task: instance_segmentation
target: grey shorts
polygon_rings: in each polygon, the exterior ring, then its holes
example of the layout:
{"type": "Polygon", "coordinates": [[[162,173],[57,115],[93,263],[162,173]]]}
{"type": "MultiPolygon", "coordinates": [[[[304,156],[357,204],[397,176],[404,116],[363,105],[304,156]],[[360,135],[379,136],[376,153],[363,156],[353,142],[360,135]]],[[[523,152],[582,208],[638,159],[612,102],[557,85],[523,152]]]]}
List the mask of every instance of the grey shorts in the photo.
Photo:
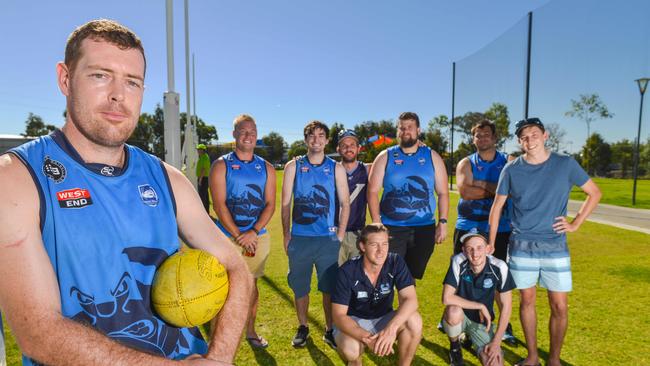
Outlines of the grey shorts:
{"type": "Polygon", "coordinates": [[[327,294],[331,294],[335,286],[338,268],[337,262],[340,244],[336,236],[312,237],[298,236],[292,235],[287,248],[289,262],[288,283],[297,299],[309,294],[312,274],[314,265],[316,267],[318,282],[318,290],[327,294]]]}
{"type": "MultiPolygon", "coordinates": [[[[367,319],[361,318],[354,316],[350,316],[360,327],[373,334],[378,333],[383,330],[392,319],[395,315],[395,311],[392,311],[379,318],[367,319]]],[[[334,325],[333,332],[334,337],[340,332],[334,325]]]]}

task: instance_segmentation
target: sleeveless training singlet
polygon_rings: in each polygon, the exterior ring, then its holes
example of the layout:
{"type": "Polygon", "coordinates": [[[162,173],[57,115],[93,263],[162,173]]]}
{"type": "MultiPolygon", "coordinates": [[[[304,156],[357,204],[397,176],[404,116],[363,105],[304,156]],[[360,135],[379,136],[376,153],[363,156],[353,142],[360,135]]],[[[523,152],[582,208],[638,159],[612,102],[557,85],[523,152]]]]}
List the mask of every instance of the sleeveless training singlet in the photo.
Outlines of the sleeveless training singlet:
{"type": "Polygon", "coordinates": [[[383,192],[380,204],[380,213],[383,224],[395,226],[420,226],[435,224],[435,216],[436,202],[434,194],[435,180],[435,169],[432,161],[430,148],[422,145],[414,154],[405,154],[398,145],[387,148],[387,160],[383,183],[383,192]]]}
{"type": "MultiPolygon", "coordinates": [[[[458,216],[456,228],[468,231],[474,228],[485,233],[489,231],[489,226],[488,219],[494,198],[489,198],[473,200],[468,200],[460,198],[458,205],[458,216]]],[[[471,164],[473,177],[474,180],[486,181],[492,183],[498,183],[500,172],[507,163],[507,158],[506,154],[497,152],[494,159],[489,162],[483,161],[477,152],[468,157],[471,164]]],[[[500,218],[498,232],[510,232],[510,212],[509,208],[510,202],[508,199],[500,218]]]]}
{"type": "MultiPolygon", "coordinates": [[[[207,353],[207,345],[197,328],[176,328],[168,325],[153,314],[150,299],[150,289],[156,269],[167,257],[179,250],[174,198],[168,176],[160,160],[132,146],[125,145],[125,163],[123,169],[97,164],[85,164],[61,131],[57,130],[49,136],[42,137],[11,150],[27,166],[39,192],[41,208],[41,229],[43,242],[59,283],[62,315],[91,326],[118,342],[135,349],[172,359],[179,359],[195,353],[207,353]]],[[[34,361],[23,356],[23,364],[36,365],[34,361]]]]}
{"type": "Polygon", "coordinates": [[[296,170],[293,191],[294,195],[292,217],[292,235],[305,236],[329,236],[337,234],[334,224],[336,192],[335,185],[335,174],[336,162],[327,156],[320,165],[314,165],[310,163],[306,155],[296,158],[296,170]]]}
{"type": "MultiPolygon", "coordinates": [[[[356,168],[351,172],[346,172],[350,198],[350,212],[346,231],[355,231],[360,230],[365,226],[366,218],[367,198],[366,194],[367,190],[368,174],[365,164],[359,162],[356,168]]],[[[336,200],[337,214],[335,218],[335,225],[338,226],[338,217],[339,207],[338,200],[336,200]]]]}
{"type": "MultiPolygon", "coordinates": [[[[226,166],[226,205],[236,225],[242,233],[251,229],[257,221],[265,206],[265,189],[267,178],[266,164],[265,160],[254,154],[252,161],[243,161],[238,158],[235,152],[231,152],[224,156],[223,160],[226,166]]],[[[230,233],[217,220],[217,224],[224,234],[230,237],[230,233]]],[[[266,228],[263,228],[259,234],[266,234],[266,228]]]]}

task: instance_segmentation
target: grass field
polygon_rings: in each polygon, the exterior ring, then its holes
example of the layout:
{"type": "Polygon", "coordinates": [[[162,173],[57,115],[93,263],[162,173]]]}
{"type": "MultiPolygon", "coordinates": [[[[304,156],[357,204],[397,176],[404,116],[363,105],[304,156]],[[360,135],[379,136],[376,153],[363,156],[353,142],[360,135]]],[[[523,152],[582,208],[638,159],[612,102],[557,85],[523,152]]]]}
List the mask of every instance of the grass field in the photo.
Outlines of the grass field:
{"type": "MultiPolygon", "coordinates": [[[[587,222],[578,233],[569,234],[569,240],[573,262],[574,289],[569,299],[570,323],[562,355],[565,365],[650,365],[650,313],[646,310],[650,304],[650,235],[587,222]]],[[[258,316],[258,332],[270,341],[270,347],[265,350],[254,350],[243,341],[236,359],[237,365],[319,365],[326,366],[343,364],[338,355],[321,340],[324,326],[319,294],[313,291],[310,312],[311,339],[304,349],[293,349],[290,344],[297,325],[292,303],[292,294],[286,282],[287,260],[282,248],[278,193],[278,209],[269,226],[273,241],[272,251],[266,267],[266,276],[260,279],[261,304],[258,316]]],[[[417,287],[421,313],[425,323],[424,336],[416,356],[415,365],[447,365],[448,339],[436,329],[443,308],[441,302],[441,285],[452,249],[451,242],[457,196],[452,194],[448,239],[436,249],[423,280],[418,282],[417,287]]],[[[549,349],[547,323],[549,314],[545,292],[538,290],[539,346],[542,357],[546,355],[549,349]]],[[[513,364],[525,354],[525,348],[503,345],[507,364],[513,364]]],[[[19,351],[9,333],[7,339],[8,365],[17,365],[20,361],[19,351]]],[[[364,365],[395,365],[396,358],[383,359],[365,354],[364,365]]],[[[516,336],[523,338],[518,316],[518,296],[514,296],[515,303],[512,322],[516,336]]],[[[465,351],[466,365],[481,365],[478,360],[465,351]]],[[[283,175],[279,172],[278,183],[283,175]]]]}
{"type": "MultiPolygon", "coordinates": [[[[650,180],[637,180],[636,205],[632,206],[633,179],[627,179],[599,178],[593,178],[594,182],[599,186],[603,194],[601,203],[627,207],[650,209],[650,180]]],[[[586,195],[578,188],[575,186],[571,193],[570,199],[584,200],[586,195]]]]}

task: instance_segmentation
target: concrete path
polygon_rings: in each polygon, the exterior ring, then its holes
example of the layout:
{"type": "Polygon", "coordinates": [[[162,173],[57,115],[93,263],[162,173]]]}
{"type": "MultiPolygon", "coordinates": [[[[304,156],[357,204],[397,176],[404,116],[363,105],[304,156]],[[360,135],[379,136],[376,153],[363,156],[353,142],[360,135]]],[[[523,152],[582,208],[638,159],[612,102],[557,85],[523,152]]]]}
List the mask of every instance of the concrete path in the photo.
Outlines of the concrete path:
{"type": "MultiPolygon", "coordinates": [[[[589,221],[605,224],[625,229],[637,231],[650,234],[650,210],[646,209],[637,209],[604,204],[599,204],[589,217],[588,220],[589,221]]],[[[568,214],[573,217],[580,208],[582,201],[578,201],[570,200],[568,204],[568,214]]]]}

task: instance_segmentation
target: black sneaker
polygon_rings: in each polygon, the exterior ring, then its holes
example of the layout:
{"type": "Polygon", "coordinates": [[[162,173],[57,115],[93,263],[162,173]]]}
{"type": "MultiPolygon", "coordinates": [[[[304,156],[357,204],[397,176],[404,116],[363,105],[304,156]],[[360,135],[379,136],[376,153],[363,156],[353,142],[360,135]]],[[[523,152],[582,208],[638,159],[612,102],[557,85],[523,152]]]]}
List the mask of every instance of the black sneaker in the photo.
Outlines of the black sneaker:
{"type": "Polygon", "coordinates": [[[323,336],[323,341],[328,344],[331,348],[335,350],[337,349],[337,345],[335,341],[335,339],[333,335],[333,329],[329,329],[331,330],[326,330],[325,334],[323,336]]]}
{"type": "Polygon", "coordinates": [[[464,361],[460,341],[453,341],[455,342],[450,342],[450,349],[449,353],[450,363],[451,366],[464,366],[464,361]]]}
{"type": "Polygon", "coordinates": [[[445,334],[445,331],[443,326],[442,321],[440,321],[437,326],[437,328],[441,333],[445,334]]]}
{"type": "Polygon", "coordinates": [[[298,328],[297,332],[292,341],[292,345],[295,347],[303,347],[306,345],[308,336],[309,336],[309,329],[307,326],[301,325],[298,328]]]}
{"type": "Polygon", "coordinates": [[[517,340],[513,334],[511,324],[509,323],[503,336],[502,337],[502,341],[503,341],[512,346],[513,346],[517,345],[517,340]]]}

